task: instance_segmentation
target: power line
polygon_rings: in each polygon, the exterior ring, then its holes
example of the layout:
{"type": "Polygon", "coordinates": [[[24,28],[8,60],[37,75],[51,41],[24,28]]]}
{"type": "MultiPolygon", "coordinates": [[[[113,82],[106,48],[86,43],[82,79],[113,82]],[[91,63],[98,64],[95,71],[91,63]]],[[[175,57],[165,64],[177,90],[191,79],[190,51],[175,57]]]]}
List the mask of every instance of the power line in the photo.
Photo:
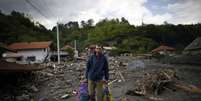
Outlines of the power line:
{"type": "MultiPolygon", "coordinates": [[[[58,60],[58,64],[60,64],[60,48],[59,45],[60,47],[59,38],[59,30],[58,21],[57,24],[57,48],[58,60]]],[[[25,0],[27,3],[31,5],[34,9],[38,11],[38,13],[39,13],[44,17],[47,19],[49,18],[44,14],[44,13],[40,11],[41,10],[36,7],[38,6],[36,6],[31,2],[29,0],[25,0]]]]}
{"type": "Polygon", "coordinates": [[[33,7],[39,14],[40,12],[40,16],[41,15],[47,19],[49,18],[39,9],[38,10],[38,6],[37,8],[33,3],[28,0],[25,0],[26,2],[27,3],[33,7]]]}
{"type": "MultiPolygon", "coordinates": [[[[52,9],[51,11],[46,1],[44,0],[40,1],[42,0],[35,0],[39,2],[39,6],[40,4],[45,6],[41,6],[46,10],[48,10],[47,14],[48,12],[49,14],[47,15],[50,15],[56,18],[57,18],[53,12],[52,13],[52,9]],[[42,3],[42,1],[43,1],[43,2],[42,3]]],[[[37,4],[38,4],[38,3],[37,2],[37,4]]]]}
{"type": "Polygon", "coordinates": [[[47,17],[51,16],[56,18],[56,17],[52,11],[52,9],[51,11],[48,5],[45,1],[37,0],[30,0],[28,1],[33,2],[31,3],[36,5],[34,6],[37,6],[41,11],[41,8],[43,12],[43,10],[47,11],[44,13],[49,16],[47,17]]]}

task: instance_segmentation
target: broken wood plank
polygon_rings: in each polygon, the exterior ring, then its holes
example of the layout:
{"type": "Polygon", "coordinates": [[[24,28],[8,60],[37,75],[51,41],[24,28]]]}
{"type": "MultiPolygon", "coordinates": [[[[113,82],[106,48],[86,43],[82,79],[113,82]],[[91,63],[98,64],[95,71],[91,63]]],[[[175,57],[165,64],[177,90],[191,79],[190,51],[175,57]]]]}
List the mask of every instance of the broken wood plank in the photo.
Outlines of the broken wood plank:
{"type": "Polygon", "coordinates": [[[174,85],[176,86],[174,87],[178,87],[177,88],[188,92],[193,93],[201,94],[201,88],[197,87],[194,85],[186,84],[182,83],[178,83],[174,85]]]}

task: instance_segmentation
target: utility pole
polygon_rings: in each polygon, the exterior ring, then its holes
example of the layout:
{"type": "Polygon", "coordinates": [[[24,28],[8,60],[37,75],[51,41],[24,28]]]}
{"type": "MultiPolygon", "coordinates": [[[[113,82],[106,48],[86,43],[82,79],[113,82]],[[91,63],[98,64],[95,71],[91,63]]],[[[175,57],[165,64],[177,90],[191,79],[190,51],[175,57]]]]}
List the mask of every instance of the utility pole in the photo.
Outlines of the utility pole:
{"type": "Polygon", "coordinates": [[[60,48],[59,44],[60,46],[59,39],[59,25],[57,21],[57,28],[56,26],[57,30],[57,52],[58,60],[58,64],[60,64],[60,48]]]}
{"type": "Polygon", "coordinates": [[[77,49],[76,40],[74,42],[74,55],[75,61],[78,57],[78,53],[77,49]]]}
{"type": "Polygon", "coordinates": [[[74,40],[74,46],[75,50],[77,50],[76,47],[76,40],[74,40]]]}
{"type": "Polygon", "coordinates": [[[144,23],[144,13],[142,16],[142,26],[146,25],[144,23]]]}

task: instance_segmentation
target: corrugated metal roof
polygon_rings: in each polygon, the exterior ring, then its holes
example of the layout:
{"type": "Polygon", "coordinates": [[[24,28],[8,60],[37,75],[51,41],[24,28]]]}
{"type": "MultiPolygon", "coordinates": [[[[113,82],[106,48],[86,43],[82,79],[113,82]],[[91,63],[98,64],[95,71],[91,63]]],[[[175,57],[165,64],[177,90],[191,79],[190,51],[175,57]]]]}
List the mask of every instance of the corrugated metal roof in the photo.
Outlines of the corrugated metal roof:
{"type": "Polygon", "coordinates": [[[201,49],[201,37],[199,37],[197,38],[184,49],[185,50],[192,50],[201,49]]]}

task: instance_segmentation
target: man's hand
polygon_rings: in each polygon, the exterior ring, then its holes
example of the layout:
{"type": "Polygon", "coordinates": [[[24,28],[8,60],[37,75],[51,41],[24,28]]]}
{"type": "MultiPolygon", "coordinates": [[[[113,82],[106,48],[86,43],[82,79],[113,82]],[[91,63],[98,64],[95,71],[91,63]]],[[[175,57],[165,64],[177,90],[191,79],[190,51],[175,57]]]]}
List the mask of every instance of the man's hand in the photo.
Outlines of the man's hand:
{"type": "Polygon", "coordinates": [[[88,81],[89,80],[85,79],[80,82],[84,83],[88,83],[88,81]]]}
{"type": "Polygon", "coordinates": [[[107,85],[108,83],[108,81],[107,80],[103,80],[101,81],[102,83],[107,85]]]}

